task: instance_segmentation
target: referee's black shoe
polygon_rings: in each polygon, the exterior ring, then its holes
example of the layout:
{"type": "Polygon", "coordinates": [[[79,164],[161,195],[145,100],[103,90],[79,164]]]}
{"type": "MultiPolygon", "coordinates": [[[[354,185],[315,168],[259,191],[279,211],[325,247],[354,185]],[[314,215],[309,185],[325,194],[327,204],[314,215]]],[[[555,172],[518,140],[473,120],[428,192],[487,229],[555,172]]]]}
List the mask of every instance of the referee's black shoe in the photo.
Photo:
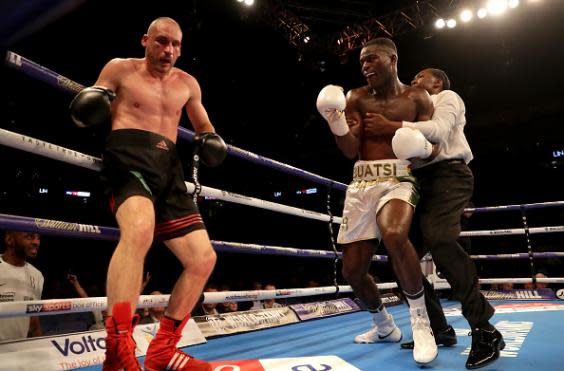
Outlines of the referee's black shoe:
{"type": "Polygon", "coordinates": [[[490,364],[499,358],[500,351],[506,347],[501,333],[497,329],[493,328],[489,330],[478,328],[471,331],[472,339],[472,344],[469,356],[466,362],[466,369],[475,369],[483,367],[490,364]]]}

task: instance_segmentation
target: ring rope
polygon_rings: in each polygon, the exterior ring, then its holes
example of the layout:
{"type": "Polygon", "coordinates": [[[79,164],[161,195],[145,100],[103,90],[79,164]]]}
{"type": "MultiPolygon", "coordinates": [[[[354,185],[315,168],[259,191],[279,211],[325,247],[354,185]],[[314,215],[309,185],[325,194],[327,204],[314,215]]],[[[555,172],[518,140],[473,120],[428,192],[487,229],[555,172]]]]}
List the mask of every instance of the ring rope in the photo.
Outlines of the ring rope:
{"type": "MultiPolygon", "coordinates": [[[[26,301],[0,302],[0,318],[15,316],[37,316],[76,312],[103,311],[107,309],[107,297],[90,297],[86,298],[55,299],[26,301]]],[[[305,288],[278,289],[274,290],[238,291],[208,292],[203,293],[203,303],[219,303],[229,301],[237,302],[289,298],[325,295],[335,293],[336,289],[332,286],[325,287],[305,288]]],[[[171,295],[141,295],[138,301],[137,308],[142,308],[166,306],[171,295]]],[[[397,284],[394,282],[378,284],[378,286],[381,290],[396,288],[397,284]]],[[[351,286],[340,286],[339,289],[341,293],[348,293],[352,292],[351,286]]]]}
{"type": "MultiPolygon", "coordinates": [[[[99,240],[116,241],[119,239],[119,229],[116,228],[46,219],[4,214],[0,214],[0,228],[5,229],[13,229],[49,235],[62,236],[73,238],[90,238],[99,240]]],[[[333,251],[291,248],[276,246],[211,240],[212,244],[217,251],[289,256],[334,259],[335,255],[333,251]]],[[[528,258],[528,253],[514,253],[508,254],[487,255],[485,254],[475,255],[471,255],[471,259],[482,260],[519,259],[528,258]]],[[[545,258],[564,257],[564,252],[536,252],[532,255],[536,258],[545,258]]],[[[387,256],[383,255],[374,255],[372,260],[378,262],[387,262],[387,256]]],[[[342,253],[339,252],[337,256],[342,257],[342,253]]]]}
{"type": "MultiPolygon", "coordinates": [[[[49,158],[96,171],[100,171],[102,163],[100,158],[88,155],[50,143],[28,136],[3,129],[0,129],[0,144],[49,158]]],[[[266,209],[323,221],[329,221],[330,216],[312,211],[292,207],[229,192],[216,189],[210,187],[202,186],[202,194],[209,197],[217,198],[222,200],[266,209]]],[[[514,229],[462,231],[459,236],[470,236],[517,235],[525,234],[523,227],[514,229]]],[[[542,227],[529,228],[529,234],[564,232],[564,226],[547,226],[542,227]]],[[[185,182],[189,193],[193,192],[195,186],[189,182],[185,182]]],[[[334,217],[334,223],[340,224],[342,221],[342,217],[334,217]]],[[[553,202],[548,206],[564,205],[564,202],[553,202]]],[[[488,209],[497,210],[499,206],[483,207],[482,209],[488,209]]],[[[541,204],[529,204],[538,207],[541,204]]],[[[527,207],[527,204],[522,205],[527,207]]]]}
{"type": "MultiPolygon", "coordinates": [[[[120,233],[118,228],[93,225],[47,219],[19,216],[4,214],[0,214],[0,229],[14,230],[18,230],[46,235],[61,236],[73,238],[89,238],[99,240],[114,241],[118,241],[120,233]]],[[[333,251],[291,248],[267,245],[220,241],[212,240],[211,243],[217,251],[243,253],[289,256],[334,259],[335,256],[333,251]]],[[[387,262],[387,256],[383,255],[374,255],[372,260],[378,262],[387,262]]]]}
{"type": "MultiPolygon", "coordinates": [[[[102,164],[101,159],[93,156],[82,153],[22,134],[17,133],[0,128],[0,144],[17,149],[92,170],[100,171],[102,164]]],[[[203,193],[204,195],[221,199],[227,201],[253,206],[254,202],[243,202],[251,197],[249,197],[226,192],[227,191],[215,190],[203,186],[210,194],[203,193]],[[234,195],[228,199],[224,199],[223,196],[234,195]]],[[[460,236],[480,236],[503,235],[514,235],[525,234],[522,228],[517,229],[484,230],[466,231],[462,231],[460,236]]],[[[550,226],[548,227],[538,227],[529,229],[530,234],[543,233],[564,232],[564,226],[550,226]]],[[[314,219],[328,221],[329,215],[317,213],[312,211],[300,211],[294,210],[293,215],[317,215],[314,219]]],[[[564,206],[564,201],[557,201],[555,202],[528,204],[524,204],[525,209],[529,206],[536,208],[544,206],[564,206]]],[[[263,205],[265,209],[280,211],[273,205],[278,205],[284,207],[290,207],[266,201],[258,200],[258,203],[263,205]]],[[[504,206],[492,206],[479,208],[483,211],[489,210],[496,211],[504,206]]],[[[194,191],[193,185],[187,182],[187,187],[189,187],[189,193],[194,191]]],[[[342,218],[334,217],[335,223],[341,223],[342,218]]]]}
{"type": "MultiPolygon", "coordinates": [[[[107,309],[107,297],[91,297],[89,298],[75,298],[26,301],[4,302],[0,303],[0,318],[19,316],[38,316],[77,312],[102,311],[107,309]]],[[[240,291],[210,292],[203,293],[203,303],[219,303],[232,300],[236,302],[314,296],[334,294],[336,290],[332,285],[326,287],[278,289],[274,290],[240,291]]],[[[139,299],[137,308],[159,307],[167,305],[170,295],[141,295],[139,299]]],[[[489,279],[479,279],[479,284],[497,284],[509,282],[523,284],[532,282],[532,278],[493,278],[489,279]]],[[[564,283],[564,277],[556,278],[537,278],[538,283],[564,283]]],[[[376,284],[380,290],[394,289],[399,286],[394,282],[376,284]]],[[[353,289],[349,286],[339,286],[340,293],[350,293],[353,289]]]]}
{"type": "MultiPolygon", "coordinates": [[[[522,284],[527,283],[531,283],[533,282],[532,278],[488,278],[486,279],[480,279],[478,280],[480,284],[497,284],[509,282],[510,283],[517,283],[522,284]]],[[[564,283],[564,277],[553,277],[549,278],[537,278],[535,282],[542,283],[564,283]]]]}
{"type": "MultiPolygon", "coordinates": [[[[460,234],[461,237],[492,236],[517,235],[521,235],[525,234],[524,228],[516,228],[514,229],[507,229],[485,230],[463,231],[460,234]]],[[[529,234],[540,234],[547,233],[564,232],[564,226],[547,226],[541,227],[528,228],[529,234]]]]}
{"type": "MultiPolygon", "coordinates": [[[[497,260],[520,259],[529,259],[529,253],[512,253],[510,254],[490,254],[470,255],[471,258],[475,260],[497,260]]],[[[533,254],[534,258],[547,258],[564,257],[564,252],[534,252],[533,254]]]]}
{"type": "Polygon", "coordinates": [[[466,208],[465,211],[468,212],[485,212],[508,211],[514,211],[519,210],[523,207],[527,209],[534,209],[555,207],[559,207],[564,206],[564,201],[551,201],[547,202],[536,203],[524,204],[519,204],[507,205],[483,207],[466,208]]]}
{"type": "MultiPolygon", "coordinates": [[[[55,72],[9,50],[6,55],[6,64],[11,67],[48,84],[68,92],[77,93],[86,87],[55,72]]],[[[239,148],[231,145],[227,145],[229,154],[248,161],[265,166],[320,184],[330,186],[336,189],[346,190],[347,185],[318,175],[268,158],[239,148]]],[[[178,127],[178,137],[192,142],[195,133],[185,128],[178,127]]]]}
{"type": "MultiPolygon", "coordinates": [[[[97,171],[100,171],[102,164],[101,159],[91,156],[21,134],[15,133],[4,129],[0,129],[0,144],[71,164],[97,171]]],[[[321,221],[330,221],[330,216],[322,213],[280,204],[235,193],[204,186],[201,186],[201,194],[208,197],[217,198],[226,201],[269,210],[321,221]]],[[[189,194],[194,194],[196,187],[193,183],[185,182],[189,194]]],[[[338,217],[334,217],[332,222],[341,224],[342,218],[338,217]]]]}

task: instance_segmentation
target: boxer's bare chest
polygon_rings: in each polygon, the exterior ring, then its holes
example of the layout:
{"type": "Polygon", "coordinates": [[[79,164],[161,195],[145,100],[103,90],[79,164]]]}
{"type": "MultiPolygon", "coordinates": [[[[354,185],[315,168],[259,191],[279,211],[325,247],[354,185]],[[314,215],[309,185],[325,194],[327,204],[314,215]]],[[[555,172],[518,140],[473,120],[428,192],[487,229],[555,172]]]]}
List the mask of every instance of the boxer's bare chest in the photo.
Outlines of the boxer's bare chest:
{"type": "Polygon", "coordinates": [[[417,117],[417,104],[406,92],[391,98],[382,98],[375,94],[370,94],[363,97],[359,100],[359,110],[363,117],[364,117],[366,113],[378,113],[383,115],[387,118],[394,121],[414,121],[417,117]]]}
{"type": "Polygon", "coordinates": [[[124,78],[120,86],[120,95],[125,98],[132,107],[145,110],[153,111],[153,110],[176,114],[181,110],[188,100],[190,96],[190,92],[186,84],[174,75],[162,80],[154,78],[143,72],[136,72],[124,78]]]}

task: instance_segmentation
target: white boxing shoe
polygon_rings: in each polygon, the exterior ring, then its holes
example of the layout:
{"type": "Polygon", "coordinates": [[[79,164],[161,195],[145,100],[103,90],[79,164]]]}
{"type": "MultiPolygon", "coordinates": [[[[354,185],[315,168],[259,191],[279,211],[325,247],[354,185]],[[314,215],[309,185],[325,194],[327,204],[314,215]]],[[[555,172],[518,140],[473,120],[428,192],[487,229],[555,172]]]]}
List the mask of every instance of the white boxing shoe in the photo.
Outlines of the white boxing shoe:
{"type": "Polygon", "coordinates": [[[413,353],[413,357],[416,363],[423,365],[430,363],[438,356],[438,350],[426,311],[419,309],[410,309],[412,330],[414,343],[413,353]]]}
{"type": "Polygon", "coordinates": [[[401,331],[395,324],[390,314],[388,318],[384,323],[380,323],[380,326],[376,325],[376,323],[373,324],[372,328],[368,331],[355,337],[354,340],[355,343],[364,344],[370,344],[380,342],[397,342],[401,341],[402,337],[401,331]]]}

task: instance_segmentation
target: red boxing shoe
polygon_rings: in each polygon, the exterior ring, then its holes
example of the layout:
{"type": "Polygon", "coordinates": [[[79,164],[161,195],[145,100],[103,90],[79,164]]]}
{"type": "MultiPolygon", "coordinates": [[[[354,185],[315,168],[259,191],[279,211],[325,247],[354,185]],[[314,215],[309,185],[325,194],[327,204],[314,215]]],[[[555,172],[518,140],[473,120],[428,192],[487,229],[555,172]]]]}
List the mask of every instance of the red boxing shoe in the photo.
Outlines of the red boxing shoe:
{"type": "Polygon", "coordinates": [[[136,344],[132,336],[133,328],[139,320],[139,315],[131,316],[131,306],[129,302],[123,302],[114,305],[112,309],[112,315],[107,318],[105,323],[107,332],[106,343],[106,357],[103,364],[102,371],[117,371],[121,370],[130,371],[143,371],[135,355],[136,344]]]}
{"type": "Polygon", "coordinates": [[[212,371],[211,365],[204,361],[198,360],[187,354],[177,349],[176,345],[181,338],[182,330],[191,316],[187,316],[176,329],[174,325],[174,320],[163,316],[160,321],[160,327],[156,335],[152,340],[147,351],[144,365],[146,371],[159,371],[164,370],[187,371],[212,371]]]}

